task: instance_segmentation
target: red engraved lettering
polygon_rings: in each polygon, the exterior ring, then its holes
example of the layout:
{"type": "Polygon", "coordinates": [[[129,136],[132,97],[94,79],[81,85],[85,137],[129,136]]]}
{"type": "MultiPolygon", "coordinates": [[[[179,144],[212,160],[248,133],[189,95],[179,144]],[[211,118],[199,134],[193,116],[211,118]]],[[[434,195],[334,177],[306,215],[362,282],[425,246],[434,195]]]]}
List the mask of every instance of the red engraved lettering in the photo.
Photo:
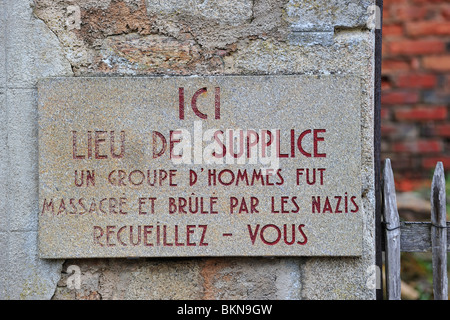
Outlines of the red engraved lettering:
{"type": "Polygon", "coordinates": [[[257,224],[254,231],[253,232],[252,227],[251,225],[247,225],[247,226],[249,233],[249,235],[253,246],[255,243],[256,239],[260,226],[261,225],[257,224]]]}
{"type": "Polygon", "coordinates": [[[165,138],[160,132],[156,131],[152,131],[153,154],[153,157],[154,159],[160,157],[166,151],[167,147],[167,143],[165,138]],[[159,151],[157,148],[158,142],[157,140],[159,139],[161,143],[161,147],[159,151]]]}
{"type": "Polygon", "coordinates": [[[116,214],[118,213],[116,209],[117,203],[117,199],[115,198],[110,198],[109,201],[109,213],[112,214],[116,214]]]}
{"type": "Polygon", "coordinates": [[[211,197],[210,200],[210,214],[218,214],[218,210],[217,212],[214,208],[214,205],[217,204],[218,198],[219,197],[211,197]]]}
{"type": "Polygon", "coordinates": [[[106,242],[107,246],[114,246],[117,244],[113,243],[110,243],[111,237],[115,232],[115,230],[116,226],[107,226],[106,229],[106,242]]]}
{"type": "Polygon", "coordinates": [[[243,130],[239,130],[239,137],[237,143],[238,141],[239,147],[239,152],[237,155],[234,151],[235,142],[236,140],[234,134],[235,131],[233,130],[229,130],[229,139],[230,155],[231,155],[235,158],[240,158],[244,153],[244,134],[243,130]]]}
{"type": "Polygon", "coordinates": [[[183,197],[179,197],[178,200],[178,212],[186,214],[187,212],[187,205],[188,201],[184,198],[183,197]]]}
{"type": "Polygon", "coordinates": [[[87,211],[87,209],[84,202],[85,200],[84,198],[80,198],[78,202],[78,203],[82,208],[84,210],[80,211],[79,215],[80,214],[81,215],[86,213],[87,211]]]}
{"type": "Polygon", "coordinates": [[[253,213],[259,213],[259,212],[256,207],[257,207],[259,203],[259,199],[255,197],[251,197],[251,207],[250,212],[253,213]]]}
{"type": "Polygon", "coordinates": [[[107,200],[109,199],[105,198],[101,200],[99,204],[99,208],[100,212],[105,213],[103,214],[107,214],[107,210],[106,212],[103,208],[104,204],[102,204],[106,201],[109,201],[107,200]]]}
{"type": "Polygon", "coordinates": [[[225,170],[221,170],[218,176],[219,182],[224,185],[231,185],[234,181],[235,177],[233,171],[232,171],[228,169],[223,169],[225,170]],[[229,173],[230,177],[230,180],[227,182],[226,183],[223,179],[223,175],[226,173],[229,173]]]}
{"type": "Polygon", "coordinates": [[[208,185],[211,186],[211,185],[215,186],[216,184],[216,170],[214,169],[208,169],[208,185]]]}
{"type": "Polygon", "coordinates": [[[131,174],[128,175],[128,179],[131,184],[135,186],[141,185],[144,181],[145,179],[145,175],[142,171],[138,170],[135,170],[129,173],[131,174]]]}
{"type": "Polygon", "coordinates": [[[100,153],[100,148],[101,143],[103,143],[107,140],[102,136],[107,133],[104,131],[95,131],[94,137],[94,141],[95,149],[94,147],[95,153],[95,159],[107,159],[107,155],[101,154],[100,153]]]}
{"type": "Polygon", "coordinates": [[[300,210],[300,208],[296,201],[297,197],[295,195],[293,198],[292,196],[292,201],[295,207],[296,208],[290,211],[293,213],[298,213],[300,210]]]}
{"type": "Polygon", "coordinates": [[[290,211],[285,209],[285,205],[286,205],[289,199],[289,197],[287,196],[282,196],[281,199],[281,213],[290,213],[288,212],[290,211]]]}
{"type": "Polygon", "coordinates": [[[175,246],[184,246],[185,244],[181,242],[178,242],[179,237],[178,232],[178,225],[175,225],[175,246]]]}
{"type": "Polygon", "coordinates": [[[239,181],[245,181],[245,184],[248,185],[249,183],[247,172],[247,171],[245,168],[243,171],[239,169],[236,178],[236,186],[240,185],[239,184],[239,181]]]}
{"type": "Polygon", "coordinates": [[[356,202],[355,201],[356,197],[357,198],[356,196],[352,196],[350,200],[351,200],[352,204],[354,205],[354,209],[351,210],[352,213],[355,213],[359,211],[359,208],[356,202]]]}
{"type": "Polygon", "coordinates": [[[184,87],[180,87],[179,90],[179,119],[184,120],[184,109],[185,105],[184,100],[185,102],[184,95],[184,87]]]}
{"type": "Polygon", "coordinates": [[[220,87],[216,87],[215,90],[215,119],[220,119],[220,107],[221,109],[220,100],[220,87]]]}
{"type": "Polygon", "coordinates": [[[303,241],[297,241],[297,244],[304,245],[307,243],[307,237],[304,232],[302,228],[306,226],[303,224],[302,224],[298,226],[298,229],[301,234],[303,238],[303,241]]]}
{"type": "Polygon", "coordinates": [[[302,143],[303,140],[306,135],[311,133],[311,130],[309,129],[304,131],[300,134],[300,135],[297,141],[297,146],[300,152],[307,157],[311,157],[311,153],[306,152],[303,148],[302,143]]]}
{"type": "Polygon", "coordinates": [[[231,214],[234,213],[234,208],[236,208],[238,204],[239,201],[238,200],[236,197],[230,197],[230,212],[231,214]]]}
{"type": "Polygon", "coordinates": [[[75,199],[73,198],[72,197],[69,201],[70,206],[72,207],[73,211],[70,211],[67,213],[72,214],[76,214],[77,212],[77,208],[74,202],[75,202],[75,199]]]}
{"type": "Polygon", "coordinates": [[[130,239],[130,243],[134,246],[136,246],[140,244],[141,240],[141,226],[138,226],[137,231],[137,240],[136,242],[134,241],[133,226],[130,226],[130,236],[129,234],[130,239]]]}
{"type": "Polygon", "coordinates": [[[117,239],[119,243],[123,246],[127,246],[127,244],[123,242],[120,235],[126,228],[126,226],[124,226],[120,228],[117,233],[117,239]]]}
{"type": "Polygon", "coordinates": [[[173,154],[173,150],[176,143],[180,143],[181,141],[181,139],[180,138],[176,139],[174,139],[174,135],[182,134],[183,133],[179,130],[172,131],[171,129],[170,133],[169,144],[170,144],[169,149],[169,155],[170,159],[178,159],[182,157],[181,153],[177,155],[173,154]]]}
{"type": "Polygon", "coordinates": [[[252,175],[251,184],[249,185],[253,186],[255,181],[260,181],[263,186],[265,185],[264,180],[263,174],[262,174],[261,170],[254,170],[252,175]]]}
{"type": "Polygon", "coordinates": [[[85,157],[85,155],[78,155],[77,152],[77,131],[72,131],[72,135],[73,149],[73,159],[84,159],[85,157]]]}
{"type": "Polygon", "coordinates": [[[279,211],[275,209],[275,202],[274,197],[271,197],[271,213],[279,213],[279,211]]]}
{"type": "Polygon", "coordinates": [[[148,239],[149,236],[152,232],[153,226],[151,225],[146,225],[145,224],[143,233],[144,237],[144,242],[143,242],[145,246],[153,246],[153,243],[150,243],[148,239]]]}
{"type": "Polygon", "coordinates": [[[314,143],[314,157],[326,157],[326,154],[324,153],[319,153],[318,150],[318,142],[320,141],[324,141],[324,137],[320,137],[319,138],[318,133],[323,133],[327,131],[324,129],[314,129],[313,139],[314,143]]]}
{"type": "Polygon", "coordinates": [[[291,229],[291,237],[290,235],[291,240],[289,241],[288,242],[287,226],[285,223],[283,226],[284,240],[284,242],[288,245],[292,245],[295,241],[295,232],[296,232],[295,228],[295,224],[292,224],[291,229]]]}
{"type": "Polygon", "coordinates": [[[120,153],[118,154],[116,153],[115,148],[115,133],[116,132],[112,131],[110,133],[110,145],[111,153],[112,157],[118,159],[123,158],[125,151],[125,132],[123,131],[121,131],[120,136],[121,143],[120,148],[120,153]]]}
{"type": "Polygon", "coordinates": [[[41,214],[44,214],[45,211],[49,211],[51,208],[51,213],[54,214],[54,210],[53,199],[50,199],[49,203],[48,201],[47,203],[47,199],[44,199],[44,201],[42,209],[41,214]]]}
{"type": "Polygon", "coordinates": [[[290,132],[291,140],[291,145],[290,143],[291,149],[291,157],[294,158],[295,156],[295,130],[293,129],[292,128],[290,132]]]}
{"type": "Polygon", "coordinates": [[[192,235],[195,231],[196,226],[194,225],[187,225],[186,228],[186,246],[196,246],[196,243],[194,243],[190,242],[191,233],[192,235]]]}
{"type": "Polygon", "coordinates": [[[177,170],[169,170],[169,185],[172,186],[177,186],[177,183],[175,182],[173,182],[175,175],[176,177],[177,170]]]}
{"type": "Polygon", "coordinates": [[[290,156],[287,154],[282,154],[281,151],[281,137],[280,130],[276,130],[276,143],[277,157],[280,158],[287,158],[290,156]]]}
{"type": "Polygon", "coordinates": [[[176,212],[176,208],[177,208],[175,203],[175,199],[171,197],[169,197],[169,214],[172,214],[176,212]]]}
{"type": "Polygon", "coordinates": [[[320,197],[321,196],[313,196],[312,199],[312,213],[316,213],[316,210],[319,214],[321,212],[320,197]]]}
{"type": "Polygon", "coordinates": [[[261,141],[262,139],[261,146],[261,151],[262,157],[266,157],[266,148],[270,146],[272,143],[272,133],[268,130],[262,130],[261,135],[261,141]],[[269,140],[267,142],[266,140],[266,136],[268,136],[269,140]]]}
{"type": "Polygon", "coordinates": [[[156,229],[156,245],[159,246],[160,246],[160,226],[161,225],[157,224],[156,229]]]}
{"type": "Polygon", "coordinates": [[[103,229],[99,226],[94,226],[93,234],[94,242],[94,243],[99,245],[103,247],[104,245],[100,242],[100,238],[102,238],[104,233],[103,229]]]}
{"type": "Polygon", "coordinates": [[[323,213],[333,213],[331,205],[328,197],[326,197],[325,202],[323,209],[323,213]]]}
{"type": "Polygon", "coordinates": [[[270,224],[263,226],[260,233],[260,237],[263,242],[264,243],[268,245],[274,245],[278,243],[281,238],[281,231],[276,225],[272,224],[270,224]],[[266,228],[271,228],[275,230],[277,234],[276,238],[272,241],[268,241],[264,235],[264,232],[268,229],[266,228]]]}
{"type": "Polygon", "coordinates": [[[222,154],[219,154],[214,151],[213,150],[212,156],[214,156],[216,158],[222,158],[225,156],[226,152],[226,148],[222,141],[218,136],[218,134],[221,134],[223,138],[224,132],[220,130],[216,130],[214,134],[214,140],[220,145],[218,146],[222,148],[222,154]]]}
{"type": "Polygon", "coordinates": [[[145,203],[146,198],[139,198],[138,200],[139,206],[139,210],[138,208],[139,215],[143,215],[148,213],[142,210],[142,205],[146,204],[145,203]]]}
{"type": "Polygon", "coordinates": [[[323,185],[324,179],[323,180],[324,176],[324,171],[327,169],[323,168],[319,168],[317,169],[320,173],[320,185],[323,185]]]}
{"type": "Polygon", "coordinates": [[[167,227],[165,224],[163,227],[163,246],[173,246],[173,243],[169,243],[167,240],[167,227]]]}
{"type": "Polygon", "coordinates": [[[337,201],[335,209],[335,213],[342,213],[342,210],[340,210],[340,205],[342,198],[341,196],[336,196],[334,197],[337,201]]]}
{"type": "Polygon", "coordinates": [[[205,242],[207,227],[207,225],[199,225],[198,227],[202,229],[202,234],[200,240],[199,246],[208,246],[208,244],[209,243],[205,242]]]}
{"type": "Polygon", "coordinates": [[[61,199],[60,205],[59,208],[57,215],[59,215],[63,213],[65,213],[66,209],[64,199],[61,199]]]}
{"type": "Polygon", "coordinates": [[[257,147],[259,140],[259,136],[257,132],[253,130],[247,130],[247,158],[250,159],[251,157],[251,151],[253,147],[257,147]],[[250,140],[251,136],[255,137],[253,141],[250,140]]]}
{"type": "Polygon", "coordinates": [[[197,105],[197,100],[200,95],[207,92],[207,88],[205,87],[196,91],[193,96],[191,100],[191,105],[193,110],[196,115],[202,119],[207,119],[207,115],[199,111],[197,105]]]}

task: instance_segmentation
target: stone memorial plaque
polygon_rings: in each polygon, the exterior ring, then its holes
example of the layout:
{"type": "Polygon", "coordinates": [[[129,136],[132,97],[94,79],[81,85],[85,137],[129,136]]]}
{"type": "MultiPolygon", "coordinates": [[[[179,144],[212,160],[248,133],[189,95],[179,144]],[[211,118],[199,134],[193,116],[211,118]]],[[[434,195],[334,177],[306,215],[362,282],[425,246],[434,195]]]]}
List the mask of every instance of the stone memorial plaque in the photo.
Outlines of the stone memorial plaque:
{"type": "Polygon", "coordinates": [[[362,254],[361,149],[360,109],[362,101],[360,79],[354,76],[289,76],[138,77],[134,78],[56,78],[41,80],[38,86],[39,137],[39,249],[42,258],[202,256],[357,256],[362,254]]]}

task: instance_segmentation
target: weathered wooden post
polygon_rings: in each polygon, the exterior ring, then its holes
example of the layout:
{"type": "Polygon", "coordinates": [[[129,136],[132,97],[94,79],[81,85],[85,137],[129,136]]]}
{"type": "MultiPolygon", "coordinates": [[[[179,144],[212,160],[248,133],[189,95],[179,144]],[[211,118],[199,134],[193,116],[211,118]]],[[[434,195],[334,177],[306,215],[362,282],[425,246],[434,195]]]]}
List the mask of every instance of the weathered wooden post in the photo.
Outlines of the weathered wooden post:
{"type": "Polygon", "coordinates": [[[386,257],[385,261],[386,273],[386,282],[387,298],[390,300],[401,300],[400,260],[400,225],[397,207],[395,186],[393,173],[390,160],[386,158],[383,176],[384,219],[385,227],[385,235],[386,257]]]}
{"type": "Polygon", "coordinates": [[[442,162],[438,162],[436,166],[432,182],[431,191],[431,231],[432,253],[433,278],[434,300],[448,300],[448,285],[447,262],[447,227],[446,200],[445,177],[444,170],[442,162]]]}

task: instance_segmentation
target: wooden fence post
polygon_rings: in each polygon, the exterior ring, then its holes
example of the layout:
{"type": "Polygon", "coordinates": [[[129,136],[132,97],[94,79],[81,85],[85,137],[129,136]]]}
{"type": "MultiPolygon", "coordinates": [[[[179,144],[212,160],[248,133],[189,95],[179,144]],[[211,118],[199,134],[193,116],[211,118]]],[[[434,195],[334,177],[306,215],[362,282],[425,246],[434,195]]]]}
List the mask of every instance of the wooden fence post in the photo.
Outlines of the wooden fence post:
{"type": "Polygon", "coordinates": [[[400,260],[400,228],[399,217],[397,207],[395,188],[394,179],[390,159],[386,159],[383,175],[383,188],[385,235],[385,246],[386,283],[387,296],[388,300],[401,300],[400,260]]]}
{"type": "Polygon", "coordinates": [[[446,212],[446,203],[445,176],[442,162],[438,162],[433,177],[431,191],[431,230],[432,252],[433,278],[434,300],[448,300],[448,287],[447,264],[447,235],[446,212]]]}

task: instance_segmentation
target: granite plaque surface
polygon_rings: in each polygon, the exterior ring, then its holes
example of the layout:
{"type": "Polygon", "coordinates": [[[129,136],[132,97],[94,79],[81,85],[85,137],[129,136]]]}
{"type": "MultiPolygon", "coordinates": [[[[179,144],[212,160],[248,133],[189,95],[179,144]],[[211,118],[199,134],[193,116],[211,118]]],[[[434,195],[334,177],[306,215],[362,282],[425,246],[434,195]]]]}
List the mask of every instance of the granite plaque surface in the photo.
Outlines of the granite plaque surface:
{"type": "Polygon", "coordinates": [[[41,80],[38,85],[39,161],[39,249],[41,258],[197,256],[357,256],[362,254],[361,149],[361,129],[360,124],[361,86],[359,77],[331,75],[323,76],[290,75],[286,76],[250,76],[95,78],[55,78],[41,80]]]}

